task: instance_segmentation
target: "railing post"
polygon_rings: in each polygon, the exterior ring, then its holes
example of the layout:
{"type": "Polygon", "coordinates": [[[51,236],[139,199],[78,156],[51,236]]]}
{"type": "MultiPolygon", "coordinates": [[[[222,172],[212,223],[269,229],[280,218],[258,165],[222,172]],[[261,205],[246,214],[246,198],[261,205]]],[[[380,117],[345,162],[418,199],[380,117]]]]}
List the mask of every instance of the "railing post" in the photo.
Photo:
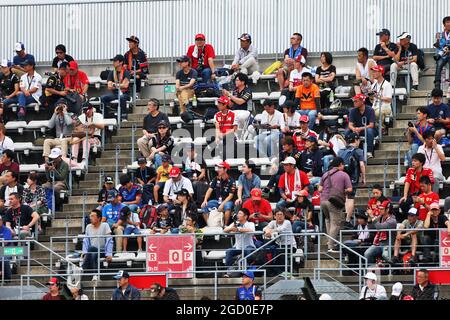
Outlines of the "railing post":
{"type": "Polygon", "coordinates": [[[120,82],[117,87],[118,93],[118,97],[117,114],[117,121],[118,127],[120,130],[121,124],[121,106],[120,99],[121,97],[120,82]]]}
{"type": "Polygon", "coordinates": [[[86,209],[86,203],[87,193],[85,190],[82,195],[83,197],[83,201],[82,208],[83,212],[82,221],[82,233],[86,232],[85,231],[85,225],[86,209]]]}
{"type": "Polygon", "coordinates": [[[384,173],[382,174],[384,174],[383,178],[384,176],[383,183],[383,194],[386,195],[386,186],[387,172],[388,162],[386,159],[384,162],[384,173]]]}
{"type": "MultiPolygon", "coordinates": [[[[65,257],[69,256],[68,255],[68,238],[69,234],[68,217],[66,214],[65,225],[66,232],[65,235],[66,239],[65,240],[65,257]]],[[[84,207],[83,210],[83,219],[82,223],[83,229],[83,234],[84,232],[84,207]]],[[[83,201],[85,201],[84,197],[83,196],[83,201]]]]}
{"type": "Polygon", "coordinates": [[[115,152],[115,183],[117,183],[119,179],[119,175],[118,172],[119,168],[119,163],[118,158],[121,150],[120,145],[116,145],[115,152]]]}
{"type": "MultiPolygon", "coordinates": [[[[52,269],[53,265],[53,253],[52,255],[53,249],[53,240],[51,236],[50,238],[50,251],[51,249],[50,256],[50,266],[52,269]]],[[[67,258],[67,255],[66,256],[67,258]]]]}
{"type": "MultiPolygon", "coordinates": [[[[83,146],[83,152],[85,152],[88,158],[84,159],[85,161],[86,168],[85,166],[86,173],[88,173],[89,159],[90,152],[89,139],[89,134],[88,127],[86,127],[86,133],[85,137],[86,137],[85,143],[83,146]]],[[[86,117],[86,123],[87,121],[87,115],[86,117]]]]}
{"type": "Polygon", "coordinates": [[[379,107],[378,105],[379,111],[379,129],[378,127],[379,133],[379,139],[380,143],[382,143],[383,135],[382,125],[383,123],[382,118],[383,120],[382,109],[382,97],[378,97],[379,107]]]}
{"type": "Polygon", "coordinates": [[[73,185],[72,168],[72,148],[70,147],[68,148],[69,162],[69,194],[71,197],[72,193],[73,185]]]}
{"type": "Polygon", "coordinates": [[[104,177],[105,173],[103,168],[102,167],[99,171],[99,190],[102,189],[104,177]]]}
{"type": "MultiPolygon", "coordinates": [[[[281,239],[280,240],[283,240],[283,236],[285,239],[284,243],[285,251],[285,270],[284,279],[287,280],[288,270],[288,257],[287,252],[288,254],[287,246],[287,242],[286,235],[281,235],[281,239]]],[[[283,243],[282,241],[280,242],[283,243]]]]}
{"type": "MultiPolygon", "coordinates": [[[[30,246],[30,242],[28,239],[27,244],[27,258],[28,256],[27,263],[27,274],[29,275],[31,272],[31,261],[30,263],[31,258],[30,254],[31,254],[30,246]]],[[[31,285],[30,284],[30,279],[28,276],[27,281],[27,286],[31,285]]]]}
{"type": "Polygon", "coordinates": [[[135,159],[135,132],[137,127],[136,124],[133,124],[131,130],[131,162],[134,163],[135,159]]]}
{"type": "MultiPolygon", "coordinates": [[[[163,103],[164,109],[166,109],[166,92],[168,85],[168,81],[166,80],[164,80],[163,85],[163,93],[164,105],[163,103]]],[[[166,112],[166,110],[163,111],[166,112]]]]}
{"type": "Polygon", "coordinates": [[[55,183],[55,175],[53,171],[50,171],[50,176],[52,180],[52,205],[53,217],[55,217],[56,213],[56,206],[55,191],[55,187],[54,189],[55,183]]]}
{"type": "Polygon", "coordinates": [[[409,56],[410,51],[407,50],[406,52],[407,60],[407,71],[408,71],[406,83],[408,97],[410,96],[411,90],[411,66],[409,56]]]}
{"type": "MultiPolygon", "coordinates": [[[[3,254],[2,259],[2,277],[1,282],[3,287],[4,283],[4,275],[5,271],[4,273],[5,267],[5,258],[3,254]]],[[[2,254],[4,251],[5,243],[2,239],[2,254]]],[[[9,260],[6,262],[9,263],[9,260]]]]}
{"type": "Polygon", "coordinates": [[[217,269],[214,273],[214,300],[217,300],[218,293],[217,290],[218,292],[217,283],[217,269]]]}
{"type": "Polygon", "coordinates": [[[367,145],[368,141],[367,130],[367,117],[363,116],[365,117],[362,117],[362,124],[364,125],[365,139],[363,147],[364,147],[364,161],[367,165],[367,145]]]}
{"type": "Polygon", "coordinates": [[[133,67],[134,74],[133,91],[133,109],[137,108],[136,107],[136,100],[137,90],[136,85],[137,79],[136,68],[136,64],[137,62],[138,61],[134,60],[133,67]]]}
{"type": "MultiPolygon", "coordinates": [[[[101,144],[104,149],[105,147],[105,133],[106,127],[101,130],[102,135],[101,136],[101,144]]],[[[105,118],[105,110],[104,106],[102,102],[100,102],[100,106],[103,118],[104,120],[105,118]]]]}
{"type": "Polygon", "coordinates": [[[402,140],[401,139],[397,139],[397,180],[399,180],[401,176],[401,153],[400,148],[401,150],[401,144],[402,140]]]}

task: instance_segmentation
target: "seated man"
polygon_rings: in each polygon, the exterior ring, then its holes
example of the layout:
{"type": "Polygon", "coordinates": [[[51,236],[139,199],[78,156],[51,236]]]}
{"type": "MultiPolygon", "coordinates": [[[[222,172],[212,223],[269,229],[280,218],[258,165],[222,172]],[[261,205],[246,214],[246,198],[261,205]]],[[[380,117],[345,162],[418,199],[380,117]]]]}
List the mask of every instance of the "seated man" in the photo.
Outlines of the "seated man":
{"type": "Polygon", "coordinates": [[[193,185],[194,191],[196,190],[196,184],[206,180],[206,164],[203,156],[196,152],[195,144],[191,143],[189,150],[187,152],[187,156],[183,159],[182,166],[182,174],[191,180],[193,185]]]}
{"type": "Polygon", "coordinates": [[[425,107],[420,107],[416,109],[417,117],[418,122],[416,124],[408,123],[407,138],[408,142],[411,146],[410,150],[405,154],[405,159],[404,164],[407,168],[411,166],[411,157],[418,152],[419,147],[423,145],[424,141],[423,135],[427,132],[430,131],[434,133],[433,125],[429,124],[427,120],[428,118],[428,109],[425,107]]]}
{"type": "Polygon", "coordinates": [[[255,163],[246,160],[242,167],[242,173],[239,177],[237,183],[237,199],[235,202],[235,212],[237,212],[238,208],[244,203],[251,197],[251,191],[256,188],[257,189],[261,189],[261,180],[254,172],[256,168],[255,163]]]}
{"type": "Polygon", "coordinates": [[[184,55],[176,60],[178,62],[180,69],[176,74],[175,86],[176,88],[176,95],[179,102],[180,108],[180,114],[186,112],[186,106],[189,102],[189,101],[195,94],[194,90],[194,86],[197,80],[198,75],[196,70],[191,67],[191,61],[188,56],[184,55]]]}
{"type": "Polygon", "coordinates": [[[417,273],[417,284],[412,288],[411,296],[413,300],[439,300],[439,292],[437,286],[429,281],[429,274],[428,270],[424,269],[420,269],[417,273]]]}
{"type": "Polygon", "coordinates": [[[5,226],[10,229],[13,237],[17,236],[19,240],[23,240],[28,237],[32,237],[32,232],[37,232],[36,226],[38,225],[39,218],[39,214],[33,211],[33,209],[27,205],[21,203],[21,196],[16,192],[14,192],[9,195],[9,202],[10,206],[4,215],[5,226]]]}
{"type": "Polygon", "coordinates": [[[310,129],[309,128],[310,118],[306,115],[302,115],[300,118],[300,128],[299,130],[295,130],[292,137],[295,143],[295,146],[298,152],[301,152],[305,150],[306,138],[311,136],[317,138],[318,138],[318,134],[314,131],[310,129]]]}
{"type": "Polygon", "coordinates": [[[141,89],[141,81],[144,80],[149,72],[149,66],[146,53],[139,47],[140,41],[138,37],[133,35],[125,39],[128,41],[128,46],[130,50],[124,54],[124,65],[129,72],[132,78],[135,82],[136,88],[136,93],[140,93],[141,89]],[[134,74],[134,65],[136,70],[136,74],[134,74]]]}
{"type": "MultiPolygon", "coordinates": [[[[397,79],[397,74],[399,70],[410,70],[410,74],[412,79],[412,91],[417,91],[419,83],[419,69],[418,62],[419,52],[417,46],[413,43],[411,43],[411,34],[404,32],[397,38],[399,41],[397,44],[397,52],[394,58],[394,63],[391,65],[390,70],[391,74],[394,75],[394,79],[397,79]]],[[[393,87],[396,85],[391,78],[391,84],[393,87]]]]}
{"type": "Polygon", "coordinates": [[[20,169],[19,164],[15,161],[16,157],[15,153],[12,150],[6,149],[3,153],[0,158],[0,187],[6,184],[5,177],[8,171],[12,171],[14,172],[19,173],[20,169]]]}
{"type": "Polygon", "coordinates": [[[218,111],[215,115],[215,145],[222,145],[222,150],[217,150],[222,153],[222,159],[224,160],[229,157],[233,158],[236,145],[236,133],[238,125],[236,115],[230,108],[231,103],[230,99],[224,96],[222,96],[218,99],[217,104],[218,111]],[[227,143],[231,142],[233,143],[232,148],[228,147],[227,149],[227,143]]]}
{"type": "Polygon", "coordinates": [[[61,198],[56,195],[59,195],[61,191],[68,189],[68,183],[69,167],[67,163],[62,160],[62,152],[60,148],[53,148],[48,156],[49,160],[45,164],[45,168],[47,183],[43,186],[48,189],[54,189],[54,191],[56,198],[55,200],[61,198]]]}
{"type": "Polygon", "coordinates": [[[439,194],[432,191],[432,185],[429,177],[426,176],[422,176],[419,181],[420,183],[420,194],[417,196],[413,196],[414,206],[418,211],[418,216],[419,220],[424,221],[426,218],[426,216],[430,209],[430,205],[435,202],[439,202],[440,199],[439,194]]]}
{"type": "Polygon", "coordinates": [[[394,43],[390,42],[390,37],[391,35],[389,29],[383,29],[375,35],[379,36],[379,42],[376,46],[373,53],[373,58],[377,63],[377,65],[382,67],[386,72],[385,77],[388,82],[390,78],[390,74],[389,71],[390,67],[394,62],[394,58],[398,51],[398,46],[394,43]]]}
{"type": "Polygon", "coordinates": [[[69,68],[69,72],[67,76],[64,77],[63,82],[64,80],[65,89],[70,97],[74,101],[71,106],[71,111],[77,115],[79,115],[81,111],[82,105],[86,100],[86,97],[89,86],[89,80],[85,72],[79,70],[78,63],[75,61],[70,61],[68,64],[69,68]]]}
{"type": "Polygon", "coordinates": [[[375,60],[369,58],[369,51],[365,48],[360,48],[358,51],[357,62],[355,72],[356,78],[354,84],[354,88],[356,95],[362,94],[367,96],[370,90],[373,80],[371,73],[371,68],[376,65],[375,60]]]}
{"type": "Polygon", "coordinates": [[[418,148],[418,153],[425,154],[426,160],[424,167],[432,169],[434,177],[434,183],[432,189],[435,193],[439,193],[440,185],[445,179],[443,175],[443,171],[442,164],[446,159],[444,151],[441,145],[437,144],[433,131],[429,130],[423,134],[424,141],[425,140],[423,145],[418,148]]]}
{"type": "Polygon", "coordinates": [[[205,39],[205,35],[201,34],[197,34],[195,37],[195,44],[189,47],[186,55],[191,59],[192,64],[192,68],[194,68],[202,79],[202,82],[209,83],[216,78],[215,71],[215,65],[214,60],[216,56],[212,45],[206,44],[205,39]]]}
{"type": "Polygon", "coordinates": [[[380,115],[383,129],[383,134],[386,134],[387,132],[385,124],[385,118],[392,115],[392,110],[391,105],[393,97],[393,90],[391,85],[383,76],[386,70],[380,65],[372,67],[374,82],[369,93],[369,97],[371,98],[372,106],[374,110],[377,121],[378,124],[380,115]],[[380,114],[380,108],[381,110],[381,115],[380,114]]]}
{"type": "Polygon", "coordinates": [[[303,56],[306,60],[308,53],[307,49],[301,45],[302,40],[303,36],[299,33],[294,33],[290,39],[290,44],[291,44],[290,48],[286,49],[284,53],[284,60],[283,67],[277,71],[277,77],[279,86],[279,90],[282,91],[289,85],[288,80],[292,71],[294,67],[294,60],[299,56],[303,56]]]}
{"type": "Polygon", "coordinates": [[[350,111],[349,116],[349,128],[346,133],[347,136],[350,131],[358,134],[360,136],[365,136],[366,131],[367,129],[367,138],[365,143],[367,143],[367,159],[373,158],[374,145],[375,127],[375,113],[372,107],[365,105],[366,96],[359,94],[352,98],[354,104],[354,108],[350,111]],[[366,125],[363,124],[363,119],[365,119],[366,125]]]}
{"type": "Polygon", "coordinates": [[[177,198],[177,193],[183,189],[187,189],[192,199],[194,192],[191,181],[187,177],[182,176],[180,168],[174,166],[170,171],[169,175],[170,179],[166,182],[164,187],[163,194],[164,202],[169,206],[169,211],[173,210],[175,205],[179,204],[177,198]]]}
{"type": "Polygon", "coordinates": [[[255,232],[255,227],[254,223],[248,221],[249,213],[247,209],[242,208],[238,211],[236,222],[233,222],[223,230],[226,233],[236,233],[235,238],[235,242],[233,247],[226,250],[225,265],[228,269],[228,273],[223,276],[225,277],[230,277],[235,256],[244,254],[245,255],[249,254],[256,249],[253,239],[253,234],[246,234],[255,232]]]}
{"type": "Polygon", "coordinates": [[[9,199],[9,196],[13,193],[17,193],[21,198],[24,191],[24,187],[20,184],[19,177],[19,171],[8,170],[4,176],[4,185],[0,189],[0,213],[2,212],[11,206],[9,199]]]}
{"type": "Polygon", "coordinates": [[[249,110],[249,105],[251,102],[252,96],[252,92],[248,85],[249,85],[249,79],[247,75],[242,73],[238,73],[235,77],[235,88],[232,93],[224,89],[222,90],[222,94],[230,99],[231,105],[231,110],[249,110]]]}
{"type": "Polygon", "coordinates": [[[142,189],[142,201],[143,205],[149,204],[149,201],[153,201],[153,190],[157,175],[156,170],[151,166],[147,166],[147,160],[142,157],[137,159],[137,162],[139,167],[135,174],[135,181],[142,189]]]}
{"type": "Polygon", "coordinates": [[[285,128],[282,132],[287,136],[292,136],[295,130],[297,130],[300,126],[300,121],[301,115],[297,112],[296,111],[297,108],[292,100],[287,100],[282,106],[284,119],[285,121],[285,128]]]}
{"type": "Polygon", "coordinates": [[[383,188],[380,184],[376,184],[372,186],[372,197],[369,199],[368,204],[366,211],[369,215],[377,216],[380,214],[379,209],[379,205],[381,205],[384,201],[388,200],[383,194],[383,188]]]}
{"type": "Polygon", "coordinates": [[[450,109],[448,105],[443,103],[443,92],[440,88],[438,89],[434,88],[431,93],[432,103],[427,106],[428,116],[427,120],[435,129],[435,138],[438,143],[442,137],[446,135],[446,129],[449,124],[450,126],[450,109]]]}
{"type": "MultiPolygon", "coordinates": [[[[86,227],[85,238],[83,238],[82,253],[83,262],[82,267],[84,272],[91,273],[99,272],[98,267],[98,259],[104,256],[107,262],[112,262],[113,242],[109,225],[105,222],[101,222],[102,214],[99,210],[95,209],[90,212],[90,224],[86,227]],[[94,237],[96,236],[103,236],[101,237],[94,237]]],[[[99,280],[97,276],[95,275],[92,280],[99,280]]]]}
{"type": "Polygon", "coordinates": [[[3,102],[0,106],[0,122],[4,123],[6,119],[3,115],[6,110],[3,109],[8,107],[13,104],[18,104],[18,97],[20,90],[19,84],[20,80],[18,76],[11,71],[12,64],[7,60],[3,60],[0,66],[0,70],[3,75],[0,79],[0,96],[3,100],[3,102]]]}
{"type": "Polygon", "coordinates": [[[21,76],[20,81],[20,91],[17,96],[18,98],[18,104],[17,117],[19,121],[24,121],[26,113],[26,106],[33,103],[39,103],[42,92],[42,76],[35,71],[35,62],[27,60],[22,63],[23,68],[26,73],[21,76]]]}
{"type": "Polygon", "coordinates": [[[236,53],[233,62],[230,68],[236,72],[240,72],[244,74],[251,75],[255,72],[257,72],[259,68],[258,61],[257,62],[258,57],[258,53],[256,48],[252,44],[252,38],[248,33],[244,33],[239,37],[240,43],[240,49],[236,53]]]}
{"type": "Polygon", "coordinates": [[[436,43],[433,45],[436,49],[436,54],[433,56],[436,62],[436,68],[434,84],[436,88],[441,89],[441,81],[442,71],[445,66],[449,65],[450,57],[450,16],[446,16],[443,20],[443,24],[444,28],[443,32],[438,34],[436,38],[436,43]]]}
{"type": "Polygon", "coordinates": [[[258,188],[253,188],[250,193],[250,198],[243,203],[242,208],[249,210],[249,221],[254,223],[257,230],[261,230],[271,222],[273,218],[272,210],[270,202],[262,197],[262,191],[258,188]]]}
{"type": "MultiPolygon", "coordinates": [[[[446,228],[449,235],[450,235],[450,222],[445,214],[441,214],[441,210],[438,202],[434,202],[429,206],[429,210],[425,219],[424,224],[424,229],[442,229],[446,228]]],[[[424,243],[425,245],[423,250],[424,254],[424,262],[432,262],[433,260],[431,254],[432,251],[434,251],[437,258],[439,254],[440,239],[439,230],[434,230],[432,231],[425,231],[424,238],[424,243]]]]}
{"type": "Polygon", "coordinates": [[[25,69],[24,69],[22,64],[27,60],[34,63],[35,65],[35,57],[31,54],[26,52],[24,44],[21,42],[17,42],[15,45],[14,49],[16,53],[16,54],[13,58],[12,72],[14,73],[19,77],[26,73],[25,69]]]}
{"type": "Polygon", "coordinates": [[[67,54],[65,45],[61,44],[60,44],[55,47],[55,52],[56,56],[54,58],[52,62],[52,67],[54,72],[58,72],[59,67],[60,67],[63,62],[68,63],[71,61],[74,61],[73,57],[67,54]]]}
{"type": "MultiPolygon", "coordinates": [[[[374,232],[370,232],[371,228],[368,223],[369,216],[365,213],[356,213],[356,219],[357,223],[354,228],[354,232],[352,235],[352,239],[344,241],[344,245],[350,248],[358,253],[363,254],[368,247],[372,245],[374,238],[375,234],[374,232]]],[[[354,254],[348,250],[343,249],[345,255],[348,256],[348,262],[350,265],[354,265],[358,264],[358,257],[354,254]]]]}
{"type": "Polygon", "coordinates": [[[233,208],[233,199],[236,189],[235,180],[227,173],[231,168],[229,164],[225,161],[216,165],[217,169],[217,177],[212,180],[208,190],[205,195],[203,202],[201,206],[204,220],[207,222],[209,213],[214,207],[220,212],[224,212],[224,224],[228,226],[231,216],[231,212],[233,208]]]}
{"type": "MultiPolygon", "coordinates": [[[[107,200],[108,204],[103,207],[101,217],[101,221],[102,223],[106,222],[114,234],[115,235],[123,235],[124,228],[123,223],[120,219],[120,215],[122,210],[125,206],[121,203],[120,199],[120,195],[115,189],[111,189],[113,190],[108,191],[107,200]]],[[[122,247],[123,239],[119,237],[115,237],[116,248],[116,252],[122,252],[122,247]]]]}
{"type": "MultiPolygon", "coordinates": [[[[120,214],[120,220],[122,221],[122,225],[124,229],[123,234],[125,236],[133,234],[138,236],[140,233],[140,224],[139,213],[133,212],[126,206],[121,209],[120,214]]],[[[127,236],[122,238],[123,251],[126,252],[127,250],[128,240],[127,236]]],[[[138,252],[142,251],[142,237],[138,237],[136,238],[138,246],[138,252]]]]}
{"type": "Polygon", "coordinates": [[[268,99],[263,101],[264,111],[261,117],[261,123],[259,133],[255,138],[255,147],[259,153],[261,157],[271,157],[275,154],[279,154],[279,142],[283,131],[285,127],[285,123],[283,113],[275,109],[275,101],[268,99]]]}
{"type": "Polygon", "coordinates": [[[306,173],[308,178],[310,182],[310,192],[312,195],[314,188],[320,181],[323,173],[322,169],[323,165],[322,159],[323,155],[322,151],[318,147],[317,138],[311,136],[306,138],[306,149],[300,154],[299,161],[300,167],[302,171],[306,173]]]}
{"type": "Polygon", "coordinates": [[[77,100],[72,98],[72,94],[65,90],[64,79],[68,74],[69,71],[67,62],[62,62],[56,72],[52,74],[50,74],[46,82],[45,87],[44,94],[41,96],[40,101],[43,107],[48,111],[49,115],[53,115],[55,107],[59,104],[63,104],[68,106],[67,108],[68,112],[79,111],[78,109],[73,109],[72,104],[76,104],[77,100]]]}
{"type": "Polygon", "coordinates": [[[423,242],[422,233],[417,230],[423,229],[423,221],[418,219],[419,214],[417,208],[411,208],[408,212],[408,218],[402,222],[398,229],[407,229],[406,233],[402,231],[397,231],[397,235],[395,241],[394,250],[394,254],[391,261],[395,266],[400,263],[399,255],[400,247],[404,244],[410,246],[411,252],[411,257],[409,261],[410,264],[413,264],[417,262],[416,252],[418,244],[423,242]]]}
{"type": "Polygon", "coordinates": [[[122,204],[129,207],[131,211],[135,212],[139,210],[142,205],[141,201],[142,195],[142,190],[140,186],[133,183],[129,175],[125,174],[120,177],[120,182],[121,186],[118,191],[119,193],[120,199],[119,199],[122,204]]]}
{"type": "Polygon", "coordinates": [[[289,82],[289,86],[283,90],[281,94],[286,96],[288,100],[294,100],[296,91],[299,86],[303,84],[302,78],[304,73],[311,73],[310,69],[306,67],[306,60],[304,56],[298,55],[294,60],[294,69],[290,73],[289,82]]]}
{"type": "Polygon", "coordinates": [[[170,124],[164,120],[159,122],[157,127],[158,131],[151,139],[149,144],[149,148],[150,153],[149,158],[154,164],[155,168],[159,168],[162,164],[162,159],[165,155],[170,157],[174,144],[174,139],[171,134],[170,128],[170,124]]]}
{"type": "Polygon", "coordinates": [[[305,72],[302,76],[303,85],[298,86],[296,91],[295,98],[295,104],[299,106],[299,111],[298,111],[301,115],[305,115],[309,117],[309,129],[313,129],[315,125],[316,121],[316,117],[318,117],[318,112],[320,112],[320,90],[318,86],[313,83],[313,77],[311,73],[305,72]]]}
{"type": "Polygon", "coordinates": [[[72,140],[72,124],[73,122],[71,116],[67,113],[68,106],[60,102],[56,107],[52,116],[48,124],[48,129],[55,129],[56,134],[54,139],[49,138],[44,140],[43,151],[43,156],[46,162],[48,161],[48,157],[52,148],[58,147],[61,148],[63,158],[67,158],[69,144],[72,140]]]}
{"type": "Polygon", "coordinates": [[[120,105],[120,111],[121,121],[126,120],[127,122],[128,116],[127,101],[130,101],[130,73],[124,65],[124,59],[123,55],[117,55],[112,59],[114,68],[111,72],[110,70],[107,81],[107,86],[111,93],[102,96],[101,100],[104,105],[105,109],[105,113],[108,118],[114,118],[114,116],[110,104],[112,101],[120,99],[119,103],[120,105]]]}
{"type": "MultiPolygon", "coordinates": [[[[8,246],[8,240],[12,240],[12,234],[11,230],[4,225],[3,217],[0,213],[0,241],[2,241],[2,246],[8,246]]],[[[5,280],[10,280],[11,278],[10,258],[6,257],[3,257],[0,261],[0,278],[4,279],[5,280]]]]}

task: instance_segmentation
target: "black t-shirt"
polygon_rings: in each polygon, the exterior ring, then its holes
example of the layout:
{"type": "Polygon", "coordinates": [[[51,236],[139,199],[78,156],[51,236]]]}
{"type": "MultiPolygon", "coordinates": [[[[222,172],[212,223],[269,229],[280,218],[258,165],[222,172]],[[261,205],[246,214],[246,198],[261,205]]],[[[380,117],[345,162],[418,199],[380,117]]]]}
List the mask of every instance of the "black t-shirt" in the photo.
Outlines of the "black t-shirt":
{"type": "MultiPolygon", "coordinates": [[[[446,224],[445,224],[448,220],[447,216],[443,214],[440,214],[438,217],[437,222],[436,224],[432,218],[430,220],[430,224],[429,228],[433,229],[442,228],[447,228],[446,224]]],[[[440,237],[439,236],[438,231],[426,231],[425,233],[432,238],[436,239],[440,237]]]]}
{"type": "Polygon", "coordinates": [[[141,64],[145,64],[148,62],[146,53],[141,49],[138,49],[138,53],[136,54],[132,54],[130,50],[125,53],[124,56],[125,62],[124,60],[124,65],[126,65],[128,70],[131,71],[133,70],[133,65],[136,64],[136,70],[141,70],[140,74],[141,76],[141,80],[143,77],[144,79],[143,74],[147,74],[149,73],[149,69],[148,65],[146,66],[141,66],[141,64]]]}
{"type": "Polygon", "coordinates": [[[169,123],[169,121],[168,117],[165,113],[159,112],[154,118],[151,114],[147,114],[144,118],[143,125],[143,129],[150,133],[155,133],[158,131],[157,126],[158,128],[158,123],[163,120],[169,123]]]}
{"type": "Polygon", "coordinates": [[[246,100],[245,101],[243,104],[239,104],[233,103],[232,111],[233,110],[248,110],[248,103],[252,98],[252,93],[248,86],[245,86],[243,90],[239,92],[236,88],[233,92],[233,96],[246,100]]]}
{"type": "Polygon", "coordinates": [[[146,184],[152,179],[156,177],[157,174],[156,173],[155,169],[152,167],[148,167],[146,166],[143,170],[140,168],[137,169],[136,174],[136,178],[138,178],[144,182],[146,184]]]}
{"type": "Polygon", "coordinates": [[[162,138],[158,132],[155,137],[151,139],[151,145],[157,149],[161,148],[161,147],[165,146],[166,148],[163,152],[170,155],[174,145],[174,138],[169,135],[167,135],[163,137],[162,138]]]}
{"type": "Polygon", "coordinates": [[[400,54],[400,60],[402,61],[406,61],[408,60],[407,57],[418,56],[418,49],[416,45],[412,43],[410,43],[408,49],[406,50],[405,51],[402,47],[400,54]]]}
{"type": "Polygon", "coordinates": [[[21,205],[19,208],[15,209],[9,208],[6,212],[5,216],[4,217],[5,222],[10,222],[12,228],[15,228],[19,222],[19,218],[20,220],[20,226],[25,226],[29,224],[32,220],[32,217],[33,209],[27,205],[21,205]]]}
{"type": "Polygon", "coordinates": [[[69,62],[74,61],[74,58],[71,56],[66,54],[63,60],[61,60],[56,56],[53,60],[52,64],[52,68],[59,68],[61,63],[64,62],[69,62]]]}
{"type": "MultiPolygon", "coordinates": [[[[373,56],[386,56],[388,55],[384,49],[382,48],[380,44],[377,44],[374,50],[373,56]]],[[[388,58],[390,59],[385,59],[378,61],[377,62],[378,65],[389,65],[393,63],[394,62],[392,58],[388,58]]],[[[394,52],[397,53],[398,51],[398,49],[395,43],[390,42],[387,46],[389,50],[394,52]]]]}
{"type": "Polygon", "coordinates": [[[198,74],[196,70],[191,68],[191,69],[186,75],[183,70],[179,70],[176,74],[176,79],[180,81],[180,85],[183,86],[188,85],[192,79],[194,79],[196,80],[198,76],[198,74]]]}
{"type": "MultiPolygon", "coordinates": [[[[129,71],[128,70],[124,70],[122,75],[122,72],[117,72],[116,75],[117,73],[116,79],[114,79],[114,75],[115,71],[113,70],[110,72],[109,73],[107,81],[117,82],[121,84],[125,79],[131,80],[130,79],[131,75],[129,71]]],[[[122,90],[122,93],[128,93],[129,95],[131,86],[129,85],[127,89],[126,90],[122,90]]],[[[116,94],[118,93],[117,89],[114,89],[112,92],[116,94]]]]}
{"type": "Polygon", "coordinates": [[[4,97],[12,94],[15,90],[15,84],[19,84],[20,80],[17,76],[11,72],[9,72],[11,73],[7,76],[3,74],[0,80],[0,85],[1,95],[4,97]]]}
{"type": "MultiPolygon", "coordinates": [[[[335,73],[336,75],[336,68],[334,65],[330,65],[325,71],[322,67],[323,66],[319,66],[316,71],[316,74],[320,76],[318,77],[327,77],[331,75],[331,73],[335,73]]],[[[319,87],[322,88],[326,87],[330,88],[334,88],[334,81],[331,82],[326,84],[319,84],[319,87]]]]}
{"type": "Polygon", "coordinates": [[[236,188],[234,178],[230,177],[226,180],[219,179],[216,177],[211,181],[210,186],[213,190],[212,194],[211,195],[210,200],[218,200],[221,196],[223,202],[229,195],[230,193],[234,193],[236,188]]]}

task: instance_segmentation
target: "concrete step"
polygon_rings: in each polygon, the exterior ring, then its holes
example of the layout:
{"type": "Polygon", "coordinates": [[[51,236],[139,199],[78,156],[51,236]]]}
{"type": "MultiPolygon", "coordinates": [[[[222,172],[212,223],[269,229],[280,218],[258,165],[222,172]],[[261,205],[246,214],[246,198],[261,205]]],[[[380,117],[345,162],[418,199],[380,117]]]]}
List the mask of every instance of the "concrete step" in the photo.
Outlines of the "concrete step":
{"type": "MultiPolygon", "coordinates": [[[[401,136],[405,134],[407,126],[406,124],[406,127],[402,127],[390,128],[388,130],[389,135],[401,136]]],[[[406,139],[406,136],[405,137],[406,139]]]]}
{"type": "Polygon", "coordinates": [[[76,218],[68,217],[67,221],[64,214],[63,217],[59,217],[53,220],[52,219],[52,223],[51,228],[66,228],[66,224],[69,228],[74,227],[81,227],[82,225],[82,223],[81,218],[76,218]]]}
{"type": "MultiPolygon", "coordinates": [[[[393,143],[383,141],[376,153],[377,154],[382,151],[388,151],[393,152],[393,151],[397,152],[398,147],[398,143],[396,142],[391,142],[393,143]]],[[[401,147],[400,149],[401,151],[405,150],[409,150],[409,144],[407,143],[401,143],[401,147]]]]}
{"type": "Polygon", "coordinates": [[[83,204],[84,200],[86,204],[96,203],[97,201],[97,196],[89,195],[87,197],[79,196],[71,196],[69,200],[69,205],[74,204],[79,204],[77,205],[83,204]]]}
{"type": "MultiPolygon", "coordinates": [[[[51,227],[46,229],[46,235],[50,237],[53,236],[65,236],[66,234],[66,228],[64,227],[51,227]]],[[[81,226],[79,227],[69,227],[68,231],[68,235],[76,235],[81,233],[81,226]]]]}

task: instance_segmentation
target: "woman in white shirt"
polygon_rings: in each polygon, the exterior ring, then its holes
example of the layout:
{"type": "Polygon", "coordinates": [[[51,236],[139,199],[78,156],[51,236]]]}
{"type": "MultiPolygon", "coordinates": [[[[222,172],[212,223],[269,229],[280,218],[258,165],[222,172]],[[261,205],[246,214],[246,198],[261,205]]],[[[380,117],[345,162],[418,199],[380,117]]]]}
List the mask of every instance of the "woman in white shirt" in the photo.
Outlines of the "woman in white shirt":
{"type": "Polygon", "coordinates": [[[285,127],[283,131],[284,133],[288,133],[292,132],[300,127],[300,119],[301,115],[297,112],[296,113],[297,106],[295,106],[294,102],[290,100],[288,100],[282,105],[283,110],[283,114],[285,123],[285,127]]]}

